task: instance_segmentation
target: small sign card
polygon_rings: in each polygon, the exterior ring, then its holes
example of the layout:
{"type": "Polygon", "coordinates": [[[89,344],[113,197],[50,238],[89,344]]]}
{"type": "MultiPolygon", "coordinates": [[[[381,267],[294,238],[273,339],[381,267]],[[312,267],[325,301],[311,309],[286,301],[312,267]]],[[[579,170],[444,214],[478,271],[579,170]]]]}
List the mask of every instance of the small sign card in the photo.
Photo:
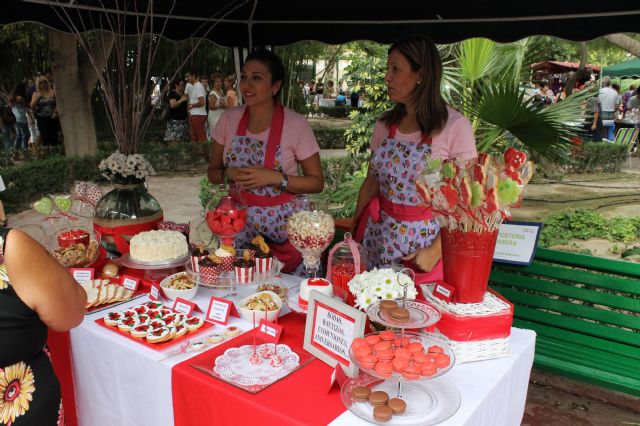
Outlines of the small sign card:
{"type": "Polygon", "coordinates": [[[94,279],[94,273],[95,273],[93,268],[70,268],[70,270],[75,280],[79,282],[85,282],[90,281],[94,279]]]}
{"type": "Polygon", "coordinates": [[[533,262],[535,251],[542,226],[542,223],[530,222],[517,222],[514,221],[501,223],[500,227],[493,258],[497,262],[521,265],[529,265],[533,262]]]}
{"type": "Polygon", "coordinates": [[[205,320],[218,324],[222,325],[226,325],[230,316],[240,317],[232,301],[216,297],[211,297],[205,320]]]}
{"type": "Polygon", "coordinates": [[[338,363],[342,365],[349,376],[356,376],[358,367],[350,361],[349,353],[350,345],[355,338],[363,336],[366,318],[365,313],[347,305],[338,300],[315,291],[311,291],[309,301],[303,348],[334,368],[338,363]]]}
{"type": "Polygon", "coordinates": [[[158,283],[152,283],[151,288],[150,286],[149,298],[150,300],[155,301],[159,300],[160,296],[160,287],[158,283]]]}
{"type": "Polygon", "coordinates": [[[121,281],[121,285],[135,293],[139,284],[140,279],[131,276],[125,275],[124,274],[121,281]]]}
{"type": "Polygon", "coordinates": [[[454,292],[455,292],[455,288],[441,280],[438,280],[434,282],[433,296],[446,302],[446,303],[450,303],[454,292]]]}
{"type": "Polygon", "coordinates": [[[200,311],[200,310],[197,304],[179,297],[176,299],[172,309],[177,312],[182,313],[189,316],[195,311],[200,311]]]}
{"type": "Polygon", "coordinates": [[[340,390],[343,384],[347,378],[346,374],[342,365],[338,363],[334,368],[332,372],[330,384],[329,388],[327,392],[328,393],[337,385],[340,390]]]}
{"type": "Polygon", "coordinates": [[[273,322],[262,319],[259,324],[255,331],[255,336],[270,343],[277,344],[280,338],[283,331],[283,327],[273,322]]]}

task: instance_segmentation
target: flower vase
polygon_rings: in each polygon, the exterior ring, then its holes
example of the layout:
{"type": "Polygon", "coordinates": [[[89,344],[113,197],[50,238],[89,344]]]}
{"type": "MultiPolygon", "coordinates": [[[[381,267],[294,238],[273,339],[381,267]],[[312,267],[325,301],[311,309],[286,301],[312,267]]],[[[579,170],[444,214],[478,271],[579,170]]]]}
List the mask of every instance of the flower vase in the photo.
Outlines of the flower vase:
{"type": "Polygon", "coordinates": [[[127,241],[134,235],[140,232],[157,228],[157,224],[163,219],[163,212],[157,200],[148,192],[145,180],[133,177],[125,177],[117,175],[113,178],[114,188],[102,197],[97,203],[94,220],[94,227],[102,233],[102,246],[108,251],[111,256],[117,256],[121,254],[116,240],[120,237],[127,241]]]}

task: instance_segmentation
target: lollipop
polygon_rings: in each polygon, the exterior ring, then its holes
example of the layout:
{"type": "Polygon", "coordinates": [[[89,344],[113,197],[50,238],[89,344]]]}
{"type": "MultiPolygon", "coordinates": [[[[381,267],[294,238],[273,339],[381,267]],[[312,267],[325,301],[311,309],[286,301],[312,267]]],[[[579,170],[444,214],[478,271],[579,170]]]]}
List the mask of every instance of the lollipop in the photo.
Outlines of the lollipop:
{"type": "Polygon", "coordinates": [[[53,204],[50,198],[46,197],[42,197],[41,199],[37,201],[32,204],[32,208],[37,212],[41,214],[46,216],[50,215],[53,211],[53,204]]]}
{"type": "Polygon", "coordinates": [[[416,181],[415,183],[417,192],[422,198],[425,204],[430,204],[431,202],[431,197],[428,189],[426,185],[420,181],[416,181]]]}
{"type": "Polygon", "coordinates": [[[505,168],[504,172],[505,176],[506,176],[517,182],[518,184],[522,185],[523,183],[522,179],[521,178],[521,174],[511,166],[509,166],[505,168]]]}
{"type": "Polygon", "coordinates": [[[535,168],[535,164],[531,161],[527,161],[524,166],[521,173],[522,185],[527,185],[531,178],[532,178],[535,168]]]}
{"type": "Polygon", "coordinates": [[[505,151],[504,156],[504,160],[506,165],[514,168],[515,169],[519,169],[526,161],[527,157],[525,153],[518,150],[512,147],[510,147],[505,151]]]}
{"type": "Polygon", "coordinates": [[[458,204],[458,191],[452,186],[448,184],[443,184],[438,187],[436,192],[434,195],[434,203],[438,205],[442,209],[446,211],[454,211],[458,204]]]}
{"type": "Polygon", "coordinates": [[[508,205],[516,202],[521,192],[520,186],[518,186],[517,182],[509,178],[499,180],[497,191],[501,203],[508,205]]]}
{"type": "Polygon", "coordinates": [[[490,188],[486,193],[485,200],[483,204],[483,208],[487,214],[491,215],[497,211],[501,208],[500,200],[497,194],[497,188],[490,188]]]}
{"type": "Polygon", "coordinates": [[[59,195],[54,197],[54,203],[57,209],[60,211],[65,213],[70,211],[72,205],[72,201],[70,196],[69,195],[61,196],[63,195],[59,195]]]}
{"type": "Polygon", "coordinates": [[[460,205],[463,209],[468,208],[471,203],[472,196],[471,192],[471,188],[467,177],[463,177],[460,182],[459,192],[460,200],[460,205]]]}
{"type": "Polygon", "coordinates": [[[472,182],[470,187],[471,189],[471,201],[470,206],[473,208],[479,208],[482,204],[485,198],[485,194],[483,185],[479,182],[475,181],[477,182],[472,182]]]}
{"type": "Polygon", "coordinates": [[[442,180],[448,183],[450,183],[456,175],[456,166],[451,162],[447,160],[445,160],[445,161],[442,165],[441,172],[442,176],[442,180]]]}

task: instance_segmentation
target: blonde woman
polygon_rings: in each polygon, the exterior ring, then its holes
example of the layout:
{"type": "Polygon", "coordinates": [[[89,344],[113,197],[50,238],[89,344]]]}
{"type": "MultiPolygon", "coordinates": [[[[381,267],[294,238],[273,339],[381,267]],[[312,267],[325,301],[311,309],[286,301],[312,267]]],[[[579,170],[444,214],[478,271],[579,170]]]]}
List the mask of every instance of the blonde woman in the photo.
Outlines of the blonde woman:
{"type": "Polygon", "coordinates": [[[215,73],[211,75],[212,89],[209,94],[208,105],[208,120],[210,132],[214,129],[217,122],[224,111],[226,104],[226,96],[223,90],[223,76],[219,73],[215,73]]]}

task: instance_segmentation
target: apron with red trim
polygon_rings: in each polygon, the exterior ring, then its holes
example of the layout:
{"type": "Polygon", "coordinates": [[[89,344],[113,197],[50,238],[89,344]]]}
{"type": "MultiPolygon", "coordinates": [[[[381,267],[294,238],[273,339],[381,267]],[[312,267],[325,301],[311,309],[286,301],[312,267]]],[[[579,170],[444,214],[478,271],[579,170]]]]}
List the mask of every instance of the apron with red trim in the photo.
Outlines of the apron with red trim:
{"type": "MultiPolygon", "coordinates": [[[[425,138],[419,143],[395,139],[398,126],[392,126],[387,137],[373,154],[370,164],[371,171],[379,184],[379,196],[368,205],[360,221],[362,241],[368,252],[368,268],[401,264],[403,256],[431,245],[439,231],[439,226],[432,218],[431,209],[421,206],[423,201],[416,188],[415,183],[421,172],[427,156],[431,154],[431,138],[425,138]]],[[[415,281],[424,282],[433,279],[442,279],[442,266],[440,261],[431,273],[423,274],[415,281]]]]}
{"type": "MultiPolygon", "coordinates": [[[[241,248],[247,245],[256,235],[264,235],[270,242],[270,246],[274,254],[285,266],[281,271],[292,273],[298,268],[302,271],[300,253],[290,244],[286,230],[287,219],[293,212],[293,195],[270,186],[260,187],[241,191],[237,199],[248,206],[247,222],[244,229],[236,236],[236,246],[241,248]]],[[[249,108],[246,108],[229,148],[225,153],[224,161],[227,167],[239,167],[262,166],[282,173],[281,152],[281,147],[280,143],[284,120],[284,108],[278,103],[275,107],[267,142],[246,136],[249,119],[249,108]]]]}

